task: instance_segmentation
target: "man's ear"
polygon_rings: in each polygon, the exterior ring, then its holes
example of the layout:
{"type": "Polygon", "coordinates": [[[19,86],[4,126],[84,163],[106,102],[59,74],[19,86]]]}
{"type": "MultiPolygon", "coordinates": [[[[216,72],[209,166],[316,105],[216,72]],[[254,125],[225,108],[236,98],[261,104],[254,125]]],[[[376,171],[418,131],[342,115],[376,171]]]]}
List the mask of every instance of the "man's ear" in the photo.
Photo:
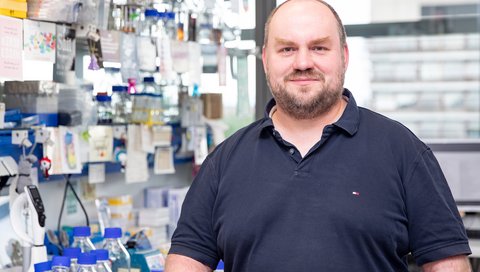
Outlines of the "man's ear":
{"type": "Polygon", "coordinates": [[[344,58],[343,59],[344,63],[344,67],[345,71],[344,71],[345,73],[348,67],[349,59],[349,49],[347,44],[345,44],[343,48],[343,54],[344,58]]]}
{"type": "Polygon", "coordinates": [[[267,71],[266,66],[266,51],[265,44],[262,48],[262,59],[263,67],[265,72],[267,71]]]}

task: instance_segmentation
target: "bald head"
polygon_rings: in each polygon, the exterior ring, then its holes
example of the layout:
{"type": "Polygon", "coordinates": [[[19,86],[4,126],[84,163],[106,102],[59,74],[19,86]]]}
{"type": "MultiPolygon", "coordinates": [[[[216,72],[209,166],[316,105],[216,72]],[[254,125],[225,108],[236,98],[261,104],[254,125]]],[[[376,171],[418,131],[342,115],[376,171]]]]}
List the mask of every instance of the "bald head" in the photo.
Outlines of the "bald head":
{"type": "Polygon", "coordinates": [[[317,2],[327,7],[332,13],[333,14],[336,21],[338,32],[340,39],[340,43],[342,47],[346,45],[346,34],[345,29],[341,20],[339,16],[335,10],[329,4],[324,1],[320,0],[288,0],[278,6],[272,11],[267,19],[265,26],[264,43],[264,47],[266,47],[268,43],[268,40],[270,24],[277,11],[286,5],[294,4],[296,2],[303,2],[310,1],[317,2]]]}

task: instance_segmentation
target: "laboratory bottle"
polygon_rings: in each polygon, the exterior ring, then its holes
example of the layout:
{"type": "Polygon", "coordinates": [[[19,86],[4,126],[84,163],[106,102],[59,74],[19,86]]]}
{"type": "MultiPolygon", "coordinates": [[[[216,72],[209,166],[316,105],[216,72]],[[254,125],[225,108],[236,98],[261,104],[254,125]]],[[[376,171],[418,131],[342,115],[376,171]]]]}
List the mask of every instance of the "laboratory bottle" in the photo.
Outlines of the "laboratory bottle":
{"type": "Polygon", "coordinates": [[[97,259],[97,272],[112,272],[111,267],[111,263],[109,259],[109,257],[108,250],[104,249],[97,249],[91,252],[96,255],[97,259]]]}
{"type": "Polygon", "coordinates": [[[209,12],[204,12],[199,18],[199,26],[197,36],[196,34],[199,43],[202,44],[212,44],[213,42],[213,14],[209,12]]]}
{"type": "Polygon", "coordinates": [[[65,256],[54,256],[52,259],[52,265],[51,263],[52,268],[52,272],[69,272],[70,270],[70,258],[65,256]]]}
{"type": "Polygon", "coordinates": [[[161,89],[155,82],[153,77],[145,77],[142,84],[141,93],[145,95],[144,97],[144,105],[145,105],[144,109],[147,113],[146,124],[149,125],[153,125],[162,124],[163,117],[162,113],[163,97],[161,89]]]}
{"type": "Polygon", "coordinates": [[[98,92],[106,93],[110,94],[112,86],[116,85],[120,85],[122,84],[122,80],[120,70],[120,68],[109,67],[105,67],[104,70],[105,74],[100,83],[98,88],[98,92]]]}
{"type": "Polygon", "coordinates": [[[82,253],[88,252],[95,249],[95,248],[89,237],[91,236],[91,234],[90,227],[86,226],[78,226],[73,228],[73,234],[74,240],[71,246],[72,247],[76,247],[80,248],[82,253]]]}
{"type": "Polygon", "coordinates": [[[161,125],[165,123],[163,111],[163,96],[160,94],[149,94],[149,108],[147,125],[161,125]]]}
{"type": "Polygon", "coordinates": [[[70,259],[70,271],[73,272],[77,272],[78,268],[78,257],[81,252],[81,249],[77,247],[75,248],[64,248],[63,252],[63,256],[69,257],[70,259]]]}
{"type": "Polygon", "coordinates": [[[130,119],[132,123],[147,123],[150,109],[149,108],[149,103],[150,99],[148,94],[138,93],[131,95],[132,99],[132,110],[131,117],[130,119]]]}
{"type": "Polygon", "coordinates": [[[139,64],[139,70],[146,72],[155,72],[156,70],[157,44],[158,28],[157,22],[158,16],[157,10],[153,9],[147,9],[144,14],[146,19],[142,22],[140,34],[137,38],[137,56],[139,64]]]}
{"type": "Polygon", "coordinates": [[[128,93],[128,86],[121,86],[117,85],[112,87],[112,92],[111,103],[113,111],[113,123],[126,123],[130,121],[130,117],[132,110],[132,103],[130,95],[128,93]]]}
{"type": "Polygon", "coordinates": [[[149,94],[160,94],[160,89],[156,83],[155,82],[154,77],[144,77],[142,86],[140,88],[140,93],[149,94]]]}
{"type": "Polygon", "coordinates": [[[156,37],[157,35],[157,28],[158,26],[157,21],[159,17],[158,15],[158,11],[155,9],[146,9],[144,13],[145,18],[142,23],[141,25],[141,29],[140,34],[142,36],[152,37],[156,37]]]}
{"type": "Polygon", "coordinates": [[[175,20],[175,13],[173,12],[165,12],[163,19],[164,19],[164,24],[166,32],[171,40],[177,40],[177,28],[175,20]]]}
{"type": "Polygon", "coordinates": [[[112,271],[117,272],[121,269],[126,269],[130,272],[130,256],[128,252],[122,243],[120,239],[122,236],[122,232],[121,228],[105,228],[104,237],[104,241],[103,248],[108,250],[109,256],[110,261],[111,259],[112,265],[112,271]]]}
{"type": "Polygon", "coordinates": [[[93,94],[94,86],[91,84],[86,84],[81,86],[82,90],[83,88],[85,98],[84,103],[84,107],[82,113],[82,127],[86,128],[86,127],[94,125],[96,125],[98,120],[97,119],[97,112],[96,103],[95,103],[93,94]]]}
{"type": "Polygon", "coordinates": [[[81,253],[79,256],[78,260],[78,264],[79,266],[77,272],[97,272],[97,267],[96,269],[97,263],[97,258],[95,254],[91,253],[81,253]]]}
{"type": "Polygon", "coordinates": [[[37,272],[44,272],[51,271],[51,261],[45,261],[47,262],[43,262],[34,264],[34,271],[37,272]]]}
{"type": "Polygon", "coordinates": [[[111,97],[109,96],[105,93],[98,93],[96,97],[97,104],[97,112],[98,124],[110,124],[112,123],[113,111],[111,104],[111,97]]]}
{"type": "Polygon", "coordinates": [[[174,76],[172,58],[171,43],[170,38],[167,32],[165,23],[167,23],[165,19],[168,15],[164,12],[158,12],[157,31],[158,34],[157,39],[157,53],[159,60],[159,73],[161,77],[161,83],[166,84],[171,82],[174,76]]]}

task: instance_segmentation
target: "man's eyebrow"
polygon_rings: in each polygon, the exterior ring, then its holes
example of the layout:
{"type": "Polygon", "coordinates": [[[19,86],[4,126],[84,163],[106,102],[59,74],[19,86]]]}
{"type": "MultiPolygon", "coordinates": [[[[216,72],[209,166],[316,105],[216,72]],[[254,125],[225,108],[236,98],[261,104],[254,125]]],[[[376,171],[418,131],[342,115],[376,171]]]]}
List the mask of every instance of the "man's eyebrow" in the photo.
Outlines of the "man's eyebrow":
{"type": "Polygon", "coordinates": [[[324,43],[330,41],[330,36],[327,36],[322,38],[316,39],[314,40],[309,43],[311,45],[319,44],[324,43]]]}
{"type": "Polygon", "coordinates": [[[279,38],[275,38],[275,43],[280,45],[284,45],[291,46],[295,45],[295,43],[291,41],[285,39],[279,38]]]}
{"type": "MultiPolygon", "coordinates": [[[[287,46],[291,46],[296,45],[296,43],[292,41],[281,38],[275,38],[275,43],[279,45],[287,46]]],[[[326,36],[309,42],[309,45],[312,45],[324,43],[328,41],[330,41],[330,36],[326,36]]]]}

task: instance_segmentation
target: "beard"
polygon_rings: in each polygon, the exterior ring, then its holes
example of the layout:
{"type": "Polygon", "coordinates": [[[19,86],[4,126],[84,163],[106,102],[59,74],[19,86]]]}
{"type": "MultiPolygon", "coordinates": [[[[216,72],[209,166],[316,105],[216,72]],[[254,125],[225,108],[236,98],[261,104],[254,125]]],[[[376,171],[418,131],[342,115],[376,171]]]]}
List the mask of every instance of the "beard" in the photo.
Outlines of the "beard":
{"type": "Polygon", "coordinates": [[[297,70],[286,76],[283,81],[284,85],[271,80],[268,71],[266,74],[267,82],[271,90],[273,96],[279,108],[283,109],[288,115],[298,120],[312,119],[326,113],[341,99],[343,92],[343,88],[345,73],[338,73],[334,79],[330,84],[326,84],[324,74],[310,69],[303,71],[297,70]],[[323,83],[319,90],[313,90],[314,87],[310,86],[302,86],[289,91],[286,86],[286,82],[299,77],[309,77],[307,78],[318,80],[323,83]],[[309,92],[316,92],[313,97],[304,97],[302,96],[309,92]]]}

